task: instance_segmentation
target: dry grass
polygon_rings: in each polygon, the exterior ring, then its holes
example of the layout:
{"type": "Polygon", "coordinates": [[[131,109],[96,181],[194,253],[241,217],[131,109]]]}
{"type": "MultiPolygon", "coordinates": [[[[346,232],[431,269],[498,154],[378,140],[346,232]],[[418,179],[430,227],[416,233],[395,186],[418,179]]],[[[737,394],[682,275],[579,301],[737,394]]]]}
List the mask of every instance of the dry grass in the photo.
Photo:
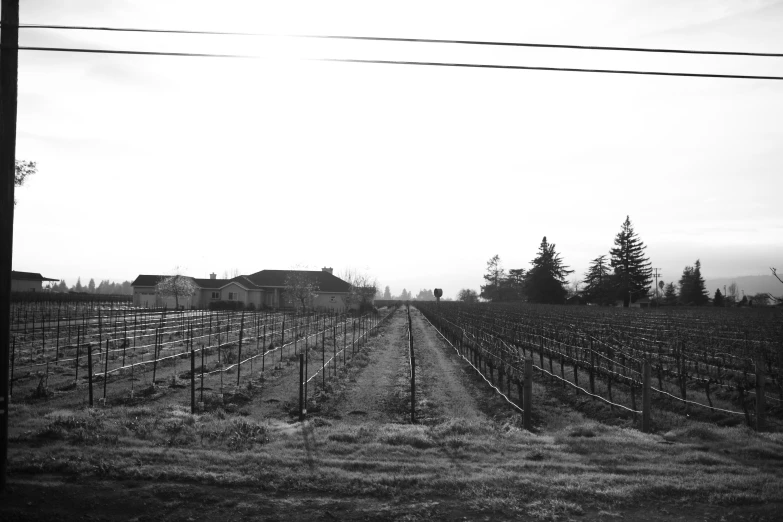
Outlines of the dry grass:
{"type": "Polygon", "coordinates": [[[706,502],[733,505],[783,500],[783,484],[778,471],[783,459],[783,437],[756,433],[741,427],[723,428],[694,423],[675,432],[676,443],[664,445],[661,437],[578,419],[578,414],[551,424],[553,428],[535,436],[511,424],[469,422],[457,419],[431,425],[392,424],[356,426],[335,421],[295,424],[258,422],[220,410],[193,416],[185,408],[169,406],[116,407],[109,409],[45,410],[23,405],[13,412],[15,430],[8,462],[13,473],[85,474],[120,479],[150,479],[208,484],[262,486],[271,490],[394,498],[402,494],[421,499],[456,495],[474,510],[528,516],[538,520],[557,520],[577,516],[587,508],[607,508],[658,499],[706,502]]]}

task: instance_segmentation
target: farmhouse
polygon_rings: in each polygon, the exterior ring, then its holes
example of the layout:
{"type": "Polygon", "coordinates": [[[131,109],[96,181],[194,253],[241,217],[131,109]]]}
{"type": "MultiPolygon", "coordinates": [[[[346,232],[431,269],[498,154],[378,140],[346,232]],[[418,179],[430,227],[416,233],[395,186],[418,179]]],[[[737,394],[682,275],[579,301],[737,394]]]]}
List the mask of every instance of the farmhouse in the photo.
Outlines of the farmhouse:
{"type": "MultiPolygon", "coordinates": [[[[179,307],[190,308],[207,308],[212,303],[221,301],[240,302],[245,306],[252,305],[256,308],[277,308],[293,306],[284,293],[288,274],[298,274],[311,279],[317,288],[311,306],[315,308],[343,311],[345,307],[345,299],[350,289],[349,283],[333,275],[333,268],[324,268],[320,271],[264,270],[248,275],[242,275],[229,279],[218,279],[213,272],[208,280],[184,276],[192,280],[197,289],[190,298],[179,298],[179,307]]],[[[141,307],[175,307],[175,297],[164,298],[156,293],[156,283],[169,276],[161,275],[147,275],[141,274],[133,282],[133,305],[141,307]]]]}
{"type": "Polygon", "coordinates": [[[43,277],[40,273],[36,273],[15,271],[11,270],[11,292],[38,292],[42,291],[42,282],[57,282],[60,280],[43,277]]]}

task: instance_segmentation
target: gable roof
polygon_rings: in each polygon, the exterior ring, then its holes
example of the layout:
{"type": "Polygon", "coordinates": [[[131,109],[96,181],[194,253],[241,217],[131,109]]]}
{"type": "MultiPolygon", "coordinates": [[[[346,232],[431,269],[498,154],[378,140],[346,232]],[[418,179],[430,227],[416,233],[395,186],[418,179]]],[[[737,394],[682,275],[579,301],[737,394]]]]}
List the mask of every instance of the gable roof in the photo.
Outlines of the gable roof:
{"type": "MultiPolygon", "coordinates": [[[[238,276],[231,279],[211,279],[191,278],[200,289],[212,289],[216,290],[224,287],[231,283],[235,283],[247,289],[256,290],[272,287],[281,288],[285,286],[286,277],[292,272],[303,273],[313,278],[317,284],[320,292],[344,293],[350,291],[350,284],[328,272],[322,271],[263,270],[247,276],[238,276]]],[[[172,276],[164,275],[153,275],[141,274],[130,285],[134,287],[155,287],[160,280],[172,276]]]]}
{"type": "Polygon", "coordinates": [[[226,285],[230,281],[226,279],[213,279],[193,278],[193,280],[199,288],[204,289],[219,289],[226,285]]]}
{"type": "Polygon", "coordinates": [[[288,274],[293,272],[300,273],[307,275],[314,279],[318,286],[319,292],[330,292],[341,293],[350,291],[350,284],[328,272],[323,271],[285,270],[263,270],[245,277],[259,287],[284,287],[286,278],[288,274]]]}
{"type": "Polygon", "coordinates": [[[59,281],[58,279],[54,279],[43,277],[40,273],[36,273],[16,271],[11,270],[11,279],[14,280],[40,281],[59,281]]]}
{"type": "Polygon", "coordinates": [[[150,275],[140,274],[131,284],[131,286],[138,286],[151,287],[156,285],[160,280],[171,276],[163,275],[150,275]]]}

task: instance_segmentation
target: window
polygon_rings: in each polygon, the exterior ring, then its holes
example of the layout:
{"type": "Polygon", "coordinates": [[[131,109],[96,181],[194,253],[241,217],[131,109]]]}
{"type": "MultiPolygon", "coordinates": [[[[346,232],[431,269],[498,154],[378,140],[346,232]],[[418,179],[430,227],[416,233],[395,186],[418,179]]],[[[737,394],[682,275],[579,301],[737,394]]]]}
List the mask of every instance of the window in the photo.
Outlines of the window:
{"type": "Polygon", "coordinates": [[[332,295],[331,297],[330,295],[330,303],[335,303],[336,301],[336,296],[332,295]]]}
{"type": "Polygon", "coordinates": [[[220,293],[216,291],[213,291],[211,294],[211,298],[214,299],[219,299],[220,297],[220,293]]]}
{"type": "Polygon", "coordinates": [[[238,299],[238,293],[234,292],[230,292],[229,291],[228,296],[229,301],[239,300],[238,299]]]}

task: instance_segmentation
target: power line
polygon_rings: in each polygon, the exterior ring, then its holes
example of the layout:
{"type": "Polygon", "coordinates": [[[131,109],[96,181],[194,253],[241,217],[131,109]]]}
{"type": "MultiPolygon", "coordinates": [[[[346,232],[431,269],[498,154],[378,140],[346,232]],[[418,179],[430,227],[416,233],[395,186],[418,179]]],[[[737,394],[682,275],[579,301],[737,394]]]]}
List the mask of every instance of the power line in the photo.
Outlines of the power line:
{"type": "MultiPolygon", "coordinates": [[[[783,76],[745,75],[651,71],[631,70],[569,68],[534,66],[482,64],[447,62],[431,62],[363,59],[329,58],[305,58],[305,61],[375,64],[467,68],[513,70],[526,70],[568,72],[597,73],[664,76],[675,77],[692,77],[726,79],[783,80],[783,76]]],[[[58,52],[155,56],[256,59],[263,57],[251,55],[199,53],[117,50],[72,48],[19,46],[18,50],[58,52]]]]}
{"type": "Polygon", "coordinates": [[[338,35],[279,34],[248,32],[181,30],[108,27],[31,24],[20,24],[19,28],[28,29],[85,30],[96,31],[183,34],[245,36],[280,37],[318,39],[329,39],[421,43],[521,47],[607,51],[686,54],[732,56],[775,57],[783,57],[783,53],[770,53],[731,51],[716,51],[704,50],[603,46],[559,44],[550,44],[517,42],[412,38],[338,35]]]}

